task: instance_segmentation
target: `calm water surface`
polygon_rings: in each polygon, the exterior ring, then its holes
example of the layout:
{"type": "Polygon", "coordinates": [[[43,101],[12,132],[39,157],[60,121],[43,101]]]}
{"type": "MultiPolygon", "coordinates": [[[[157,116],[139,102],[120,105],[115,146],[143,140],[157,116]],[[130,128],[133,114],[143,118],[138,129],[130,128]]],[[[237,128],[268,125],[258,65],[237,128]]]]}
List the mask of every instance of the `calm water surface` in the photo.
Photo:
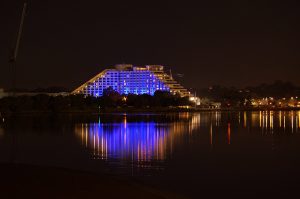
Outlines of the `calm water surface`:
{"type": "Polygon", "coordinates": [[[227,196],[236,197],[242,194],[246,197],[281,195],[286,196],[293,193],[300,185],[300,111],[283,112],[259,111],[257,112],[211,112],[167,114],[125,114],[80,116],[58,115],[38,117],[32,116],[23,116],[8,118],[4,118],[0,125],[0,161],[70,168],[96,172],[107,172],[113,175],[127,176],[140,182],[185,196],[195,198],[202,196],[227,196]]]}

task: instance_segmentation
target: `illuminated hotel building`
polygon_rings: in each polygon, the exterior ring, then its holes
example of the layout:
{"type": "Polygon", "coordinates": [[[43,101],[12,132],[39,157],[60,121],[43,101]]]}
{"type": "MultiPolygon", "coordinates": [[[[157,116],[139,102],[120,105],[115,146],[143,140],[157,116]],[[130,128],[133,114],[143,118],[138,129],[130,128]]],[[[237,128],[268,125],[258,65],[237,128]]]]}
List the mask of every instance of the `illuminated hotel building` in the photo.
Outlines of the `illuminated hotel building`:
{"type": "Polygon", "coordinates": [[[164,73],[164,67],[159,65],[147,65],[142,67],[124,64],[120,65],[117,65],[113,68],[104,70],[88,81],[73,91],[72,94],[81,94],[93,96],[97,97],[102,96],[104,90],[110,87],[114,90],[121,94],[145,94],[154,95],[155,91],[159,90],[164,91],[168,91],[174,94],[178,93],[181,97],[187,96],[191,96],[189,91],[174,80],[171,75],[164,73]]]}

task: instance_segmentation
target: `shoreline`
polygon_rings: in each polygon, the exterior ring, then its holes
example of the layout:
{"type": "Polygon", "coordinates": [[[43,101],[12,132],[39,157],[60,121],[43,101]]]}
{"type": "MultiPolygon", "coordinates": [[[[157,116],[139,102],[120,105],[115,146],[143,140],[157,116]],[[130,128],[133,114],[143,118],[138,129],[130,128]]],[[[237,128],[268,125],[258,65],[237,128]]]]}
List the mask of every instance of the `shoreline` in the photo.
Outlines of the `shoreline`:
{"type": "Polygon", "coordinates": [[[217,111],[224,112],[248,111],[300,111],[300,107],[296,107],[294,108],[222,108],[218,109],[200,108],[188,108],[190,109],[182,108],[140,108],[142,109],[134,108],[108,108],[104,110],[97,111],[93,110],[64,110],[60,111],[40,110],[25,111],[11,112],[0,112],[0,118],[9,116],[14,115],[25,115],[29,114],[31,115],[38,114],[36,115],[43,114],[104,114],[125,113],[172,113],[189,112],[193,113],[202,112],[213,112],[217,111]]]}

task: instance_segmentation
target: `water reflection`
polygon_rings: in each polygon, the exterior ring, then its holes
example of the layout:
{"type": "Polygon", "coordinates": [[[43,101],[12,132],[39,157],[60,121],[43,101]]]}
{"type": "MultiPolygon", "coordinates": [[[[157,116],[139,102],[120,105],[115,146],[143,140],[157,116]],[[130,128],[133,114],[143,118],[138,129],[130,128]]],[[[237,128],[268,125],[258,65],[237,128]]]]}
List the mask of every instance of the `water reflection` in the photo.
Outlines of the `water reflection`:
{"type": "Polygon", "coordinates": [[[227,143],[230,144],[231,142],[231,130],[230,123],[228,123],[227,132],[227,143]]]}
{"type": "Polygon", "coordinates": [[[90,150],[94,159],[101,159],[106,160],[111,158],[127,160],[130,160],[134,162],[145,162],[153,160],[162,161],[166,159],[168,154],[172,153],[173,146],[176,138],[179,138],[182,133],[192,133],[195,129],[200,127],[200,115],[195,116],[189,113],[184,113],[179,115],[179,121],[171,123],[143,122],[127,122],[127,115],[124,115],[123,122],[113,123],[101,123],[100,117],[98,123],[84,124],[79,124],[75,125],[75,133],[81,140],[81,144],[90,150]],[[186,120],[190,121],[187,123],[183,122],[186,120]]]}
{"type": "MultiPolygon", "coordinates": [[[[236,136],[245,132],[261,132],[261,135],[275,135],[283,133],[296,133],[300,127],[300,111],[288,111],[290,112],[280,111],[276,112],[272,111],[259,111],[257,112],[213,112],[191,113],[180,113],[176,119],[167,122],[149,121],[128,121],[128,115],[123,115],[123,120],[118,122],[102,122],[100,117],[96,123],[85,123],[75,125],[75,131],[83,146],[89,150],[93,158],[106,160],[113,159],[124,160],[138,163],[141,167],[145,166],[144,162],[159,161],[163,161],[171,157],[174,149],[181,146],[185,142],[188,144],[195,142],[195,139],[199,139],[197,136],[207,135],[201,138],[201,143],[207,143],[212,150],[214,146],[220,144],[220,137],[228,147],[237,142],[236,136]]],[[[168,117],[173,118],[172,114],[168,117]]]]}
{"type": "Polygon", "coordinates": [[[5,121],[5,118],[1,116],[1,112],[0,114],[0,136],[1,138],[4,134],[4,128],[3,130],[2,125],[4,125],[5,121]]]}
{"type": "Polygon", "coordinates": [[[145,161],[151,159],[155,159],[160,160],[165,158],[166,148],[167,143],[168,129],[164,126],[157,126],[154,122],[148,123],[131,123],[127,124],[125,120],[124,123],[108,124],[98,124],[96,123],[88,125],[81,125],[81,127],[76,127],[77,132],[81,131],[81,138],[84,143],[85,147],[92,149],[94,158],[106,159],[109,157],[115,157],[124,159],[132,159],[141,161],[145,161]]]}
{"type": "Polygon", "coordinates": [[[286,131],[292,133],[297,132],[300,127],[299,122],[300,117],[300,113],[298,110],[297,112],[293,111],[280,111],[276,112],[272,111],[260,111],[258,115],[259,119],[255,116],[256,114],[255,112],[251,113],[252,115],[252,121],[251,123],[252,127],[256,127],[257,125],[255,124],[259,123],[259,127],[260,127],[262,132],[266,134],[270,134],[281,131],[281,130],[286,131]]]}
{"type": "Polygon", "coordinates": [[[4,130],[0,125],[0,136],[1,138],[4,134],[4,130]]]}

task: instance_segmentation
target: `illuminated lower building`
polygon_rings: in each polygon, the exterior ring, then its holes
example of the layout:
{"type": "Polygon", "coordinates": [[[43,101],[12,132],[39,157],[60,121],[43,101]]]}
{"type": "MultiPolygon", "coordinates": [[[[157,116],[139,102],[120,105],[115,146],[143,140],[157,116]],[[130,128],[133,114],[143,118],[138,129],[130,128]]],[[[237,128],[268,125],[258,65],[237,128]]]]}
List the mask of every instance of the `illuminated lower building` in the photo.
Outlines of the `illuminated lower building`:
{"type": "Polygon", "coordinates": [[[164,91],[168,91],[174,94],[178,93],[182,97],[186,96],[190,96],[190,92],[174,80],[171,75],[164,72],[164,67],[159,65],[147,65],[142,67],[124,64],[120,65],[116,65],[113,69],[106,69],[101,72],[91,79],[73,91],[72,94],[81,94],[93,96],[97,97],[102,96],[104,90],[110,87],[114,90],[121,94],[145,94],[154,95],[155,91],[159,90],[164,91]]]}

